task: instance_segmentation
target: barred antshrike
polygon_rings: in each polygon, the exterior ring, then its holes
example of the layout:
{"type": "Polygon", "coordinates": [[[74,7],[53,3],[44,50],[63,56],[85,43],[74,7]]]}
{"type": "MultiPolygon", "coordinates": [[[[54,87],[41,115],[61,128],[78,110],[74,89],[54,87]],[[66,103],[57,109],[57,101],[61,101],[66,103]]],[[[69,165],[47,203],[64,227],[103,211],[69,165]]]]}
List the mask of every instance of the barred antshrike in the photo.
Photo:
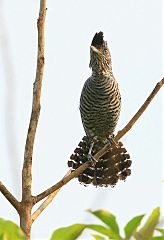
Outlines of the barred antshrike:
{"type": "Polygon", "coordinates": [[[106,186],[110,185],[113,186],[117,183],[118,179],[125,180],[126,178],[131,172],[129,168],[131,164],[130,156],[126,152],[126,150],[120,142],[115,144],[99,161],[95,162],[93,155],[107,143],[109,142],[113,143],[113,134],[119,118],[121,106],[121,98],[118,84],[113,75],[112,68],[111,58],[107,43],[103,38],[103,33],[101,32],[95,34],[90,47],[90,66],[92,70],[92,74],[86,81],[81,92],[80,103],[80,112],[83,125],[86,135],[80,143],[78,148],[75,149],[74,154],[72,154],[67,166],[72,167],[72,171],[88,160],[92,163],[90,168],[87,168],[83,173],[78,176],[78,181],[86,185],[91,183],[97,186],[106,186]]]}

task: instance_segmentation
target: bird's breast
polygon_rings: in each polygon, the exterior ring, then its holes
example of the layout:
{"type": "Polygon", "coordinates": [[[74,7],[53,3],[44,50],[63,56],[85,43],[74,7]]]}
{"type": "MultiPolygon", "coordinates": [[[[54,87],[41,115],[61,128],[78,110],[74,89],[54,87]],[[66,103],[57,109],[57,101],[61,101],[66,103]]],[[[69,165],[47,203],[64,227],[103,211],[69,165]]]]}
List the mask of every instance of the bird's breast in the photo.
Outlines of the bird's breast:
{"type": "Polygon", "coordinates": [[[100,137],[106,137],[113,132],[117,123],[120,111],[121,101],[120,94],[117,82],[114,78],[104,77],[98,79],[91,77],[85,82],[81,95],[80,102],[80,111],[83,125],[86,132],[91,137],[95,136],[100,137]]]}

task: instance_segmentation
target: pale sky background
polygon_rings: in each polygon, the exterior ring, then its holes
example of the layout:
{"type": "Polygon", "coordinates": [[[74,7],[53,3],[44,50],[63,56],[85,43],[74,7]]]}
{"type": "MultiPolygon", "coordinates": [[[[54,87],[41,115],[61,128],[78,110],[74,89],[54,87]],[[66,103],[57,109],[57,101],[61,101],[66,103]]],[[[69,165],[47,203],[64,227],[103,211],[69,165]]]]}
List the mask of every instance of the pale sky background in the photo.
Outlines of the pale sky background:
{"type": "MultiPolygon", "coordinates": [[[[36,137],[33,160],[33,194],[38,194],[62,178],[67,171],[67,161],[80,140],[84,134],[79,111],[79,98],[84,81],[90,76],[91,72],[89,68],[89,47],[94,34],[99,31],[103,31],[111,51],[114,75],[119,81],[122,97],[122,107],[121,116],[116,131],[121,130],[138,109],[163,75],[162,14],[162,0],[67,0],[53,1],[47,0],[46,30],[45,35],[46,44],[45,51],[45,66],[41,102],[41,112],[36,137]]],[[[62,189],[53,202],[34,223],[32,231],[33,239],[48,239],[54,229],[79,222],[100,222],[84,211],[88,208],[96,209],[103,208],[115,214],[122,228],[128,220],[137,215],[150,212],[157,206],[162,206],[162,187],[163,157],[162,148],[163,144],[162,127],[162,98],[163,90],[160,91],[144,114],[127,135],[122,139],[131,156],[132,162],[132,175],[124,182],[118,183],[115,188],[95,188],[91,186],[86,188],[80,185],[77,180],[73,180],[62,189]]],[[[24,147],[31,109],[33,83],[35,78],[37,41],[37,29],[36,25],[39,8],[39,1],[0,0],[0,81],[1,85],[0,92],[0,149],[0,178],[11,191],[20,199],[21,193],[21,170],[23,161],[24,147]]],[[[18,214],[0,194],[0,217],[12,220],[19,223],[18,214]]]]}

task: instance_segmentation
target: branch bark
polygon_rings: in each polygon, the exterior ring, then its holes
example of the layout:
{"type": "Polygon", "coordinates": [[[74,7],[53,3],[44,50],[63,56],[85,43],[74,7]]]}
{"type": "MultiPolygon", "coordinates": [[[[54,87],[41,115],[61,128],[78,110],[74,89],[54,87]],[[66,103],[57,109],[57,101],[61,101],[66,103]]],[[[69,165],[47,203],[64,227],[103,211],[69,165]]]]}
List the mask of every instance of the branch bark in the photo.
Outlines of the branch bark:
{"type": "Polygon", "coordinates": [[[146,109],[156,95],[160,89],[164,84],[164,77],[162,80],[158,82],[153,90],[144,103],[133,117],[128,123],[122,130],[118,132],[117,136],[115,138],[116,142],[117,141],[130,130],[135,123],[140,117],[146,109]]]}
{"type": "Polygon", "coordinates": [[[60,188],[58,189],[49,195],[46,199],[38,208],[32,215],[31,217],[32,219],[32,223],[36,220],[37,216],[38,218],[39,216],[44,210],[53,200],[54,198],[60,190],[60,188]]]}
{"type": "MultiPolygon", "coordinates": [[[[62,188],[60,188],[58,189],[49,195],[46,199],[38,208],[32,215],[32,221],[33,223],[36,219],[43,211],[53,200],[54,198],[60,190],[62,188]]],[[[69,170],[64,177],[68,176],[70,174],[71,170],[69,170]]]]}
{"type": "MultiPolygon", "coordinates": [[[[144,103],[137,112],[128,123],[122,130],[118,132],[114,139],[116,142],[127,133],[141,116],[148,106],[160,89],[163,86],[164,82],[164,77],[162,80],[158,82],[153,90],[149,96],[144,103]]],[[[69,175],[65,177],[57,183],[43,192],[33,198],[34,204],[38,202],[59,189],[67,183],[72,179],[76,177],[87,168],[89,167],[89,163],[87,162],[86,162],[73,172],[69,174],[69,175]]],[[[107,152],[108,152],[111,146],[110,144],[107,144],[98,152],[94,155],[95,160],[99,160],[101,156],[102,156],[107,152]]]]}
{"type": "Polygon", "coordinates": [[[12,205],[17,211],[18,213],[20,209],[20,203],[10,192],[3,184],[4,183],[0,182],[0,190],[1,192],[5,197],[12,205]]]}
{"type": "Polygon", "coordinates": [[[46,11],[46,0],[41,0],[40,3],[39,18],[37,23],[38,31],[38,50],[37,63],[36,76],[35,81],[33,87],[33,95],[32,110],[28,131],[26,141],[24,156],[24,161],[22,173],[22,196],[20,216],[20,225],[22,229],[25,233],[27,237],[27,239],[30,239],[31,223],[32,225],[31,216],[31,210],[33,206],[32,195],[31,196],[32,176],[32,161],[33,149],[35,137],[40,111],[40,100],[42,83],[44,66],[44,30],[46,11]]]}

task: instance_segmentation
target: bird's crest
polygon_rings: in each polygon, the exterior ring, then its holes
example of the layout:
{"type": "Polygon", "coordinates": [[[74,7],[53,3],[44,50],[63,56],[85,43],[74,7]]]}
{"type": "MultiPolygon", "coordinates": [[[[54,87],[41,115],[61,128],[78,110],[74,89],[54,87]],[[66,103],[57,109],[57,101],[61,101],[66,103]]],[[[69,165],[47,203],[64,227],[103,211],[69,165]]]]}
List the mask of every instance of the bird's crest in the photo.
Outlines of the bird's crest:
{"type": "Polygon", "coordinates": [[[91,46],[95,46],[95,48],[98,44],[99,46],[103,45],[104,41],[103,36],[104,38],[103,34],[104,33],[100,31],[100,32],[95,34],[92,41],[91,46]]]}

